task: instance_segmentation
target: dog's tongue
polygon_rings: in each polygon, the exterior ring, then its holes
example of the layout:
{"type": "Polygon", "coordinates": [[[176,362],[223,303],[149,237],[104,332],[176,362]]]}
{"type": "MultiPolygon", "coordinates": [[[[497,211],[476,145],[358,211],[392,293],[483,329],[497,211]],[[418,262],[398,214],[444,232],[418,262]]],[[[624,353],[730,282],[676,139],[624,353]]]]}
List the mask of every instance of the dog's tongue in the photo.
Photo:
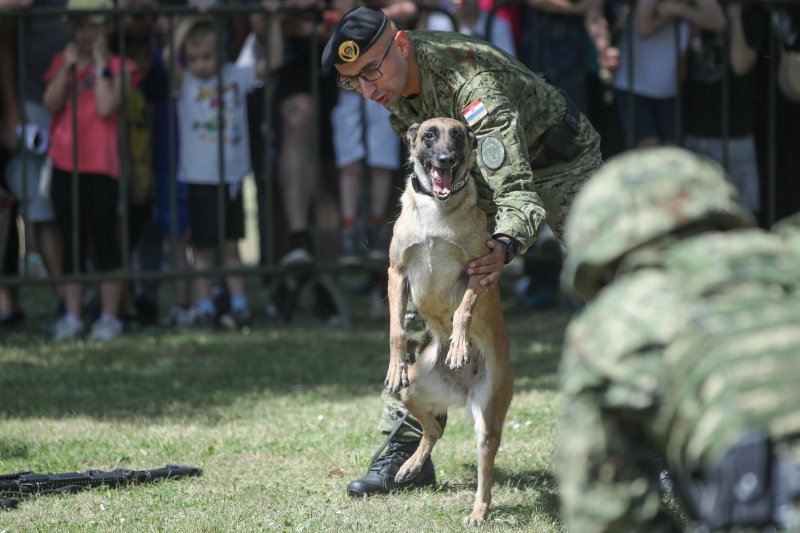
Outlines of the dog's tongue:
{"type": "Polygon", "coordinates": [[[433,186],[433,191],[436,196],[445,197],[451,193],[453,175],[452,168],[448,169],[443,169],[435,167],[431,167],[431,178],[433,186]]]}

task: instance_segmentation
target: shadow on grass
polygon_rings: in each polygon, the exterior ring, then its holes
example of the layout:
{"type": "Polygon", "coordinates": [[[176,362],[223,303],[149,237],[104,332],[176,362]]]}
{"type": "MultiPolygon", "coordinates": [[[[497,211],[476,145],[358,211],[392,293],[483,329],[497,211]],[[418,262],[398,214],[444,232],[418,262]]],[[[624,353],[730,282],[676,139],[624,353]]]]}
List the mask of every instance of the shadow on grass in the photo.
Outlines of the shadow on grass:
{"type": "MultiPolygon", "coordinates": [[[[246,335],[230,334],[180,334],[156,335],[134,334],[105,345],[74,343],[55,344],[44,341],[23,343],[0,353],[0,416],[53,416],[82,414],[95,417],[172,416],[192,416],[208,407],[228,405],[247,395],[295,395],[314,394],[334,398],[371,394],[378,395],[385,370],[385,341],[382,333],[374,328],[358,334],[319,327],[313,330],[292,327],[279,330],[263,330],[246,335]]],[[[201,416],[215,416],[206,410],[201,416]]]]}
{"type": "MultiPolygon", "coordinates": [[[[537,495],[535,502],[522,505],[504,505],[499,501],[494,501],[490,513],[502,516],[513,516],[516,523],[526,523],[532,514],[539,516],[545,516],[548,521],[556,522],[560,521],[559,503],[556,479],[551,472],[543,470],[534,470],[522,472],[509,472],[496,468],[494,472],[494,487],[509,487],[520,491],[533,492],[537,495]]],[[[475,491],[477,487],[476,482],[464,483],[448,482],[437,488],[437,491],[448,492],[453,492],[466,490],[475,491]]],[[[477,467],[471,464],[471,471],[474,472],[477,467]]]]}
{"type": "MultiPolygon", "coordinates": [[[[215,406],[226,406],[247,398],[275,395],[311,395],[336,400],[368,395],[379,396],[388,358],[388,336],[384,322],[364,322],[356,328],[345,330],[314,324],[294,324],[290,326],[260,325],[249,335],[226,333],[135,333],[108,344],[51,343],[39,335],[22,334],[7,338],[0,356],[0,416],[10,417],[83,415],[102,418],[125,418],[141,416],[173,416],[215,418],[215,406]]],[[[533,388],[552,389],[557,383],[556,374],[565,316],[527,313],[507,317],[512,343],[512,361],[519,391],[533,388]]]]}

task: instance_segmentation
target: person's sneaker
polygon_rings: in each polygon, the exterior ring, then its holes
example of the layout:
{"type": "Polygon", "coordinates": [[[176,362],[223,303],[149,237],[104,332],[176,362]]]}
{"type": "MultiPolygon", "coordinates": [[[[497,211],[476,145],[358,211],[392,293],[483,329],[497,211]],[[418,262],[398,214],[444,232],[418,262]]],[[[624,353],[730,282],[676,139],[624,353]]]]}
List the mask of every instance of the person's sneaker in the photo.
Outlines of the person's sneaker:
{"type": "Polygon", "coordinates": [[[0,311],[0,328],[8,328],[12,327],[16,325],[25,319],[25,313],[19,309],[15,309],[14,311],[0,311]]]}
{"type": "Polygon", "coordinates": [[[341,231],[340,251],[338,261],[341,266],[359,266],[362,262],[359,245],[358,230],[355,228],[346,228],[341,231]]]}
{"type": "Polygon", "coordinates": [[[313,256],[306,250],[302,248],[296,248],[289,251],[280,261],[281,266],[285,267],[296,266],[305,266],[313,264],[313,256]]]}
{"type": "Polygon", "coordinates": [[[71,340],[78,339],[83,332],[84,326],[82,321],[73,315],[65,315],[58,319],[53,328],[53,339],[57,341],[71,340]]]}
{"type": "Polygon", "coordinates": [[[418,442],[407,443],[391,442],[385,453],[374,461],[365,476],[350,483],[347,488],[348,494],[353,497],[364,497],[376,494],[382,494],[404,489],[430,486],[434,488],[436,483],[434,466],[430,457],[424,463],[420,472],[413,480],[405,483],[397,483],[394,477],[405,462],[416,450],[419,444],[418,442]]]}
{"type": "Polygon", "coordinates": [[[251,318],[251,314],[248,308],[237,310],[231,310],[221,315],[220,319],[220,323],[224,328],[235,331],[242,331],[249,326],[249,322],[251,318]]]}
{"type": "Polygon", "coordinates": [[[193,325],[193,317],[190,311],[178,305],[173,305],[168,312],[166,316],[162,319],[161,324],[165,326],[180,328],[187,328],[193,325]]]}
{"type": "Polygon", "coordinates": [[[192,323],[193,327],[197,329],[206,330],[210,330],[216,328],[216,318],[214,314],[209,312],[204,312],[193,310],[192,323]]]}
{"type": "Polygon", "coordinates": [[[367,245],[369,252],[369,259],[373,261],[386,261],[388,257],[389,244],[390,238],[388,225],[383,224],[381,225],[371,226],[367,232],[367,245]]]}
{"type": "Polygon", "coordinates": [[[104,342],[112,340],[120,336],[123,330],[122,323],[119,319],[108,315],[102,315],[92,326],[88,336],[88,341],[95,341],[104,342]]]}
{"type": "Polygon", "coordinates": [[[294,232],[290,235],[290,250],[280,261],[280,265],[284,267],[295,266],[307,266],[313,264],[313,256],[311,253],[312,247],[310,234],[306,231],[294,232]]]}

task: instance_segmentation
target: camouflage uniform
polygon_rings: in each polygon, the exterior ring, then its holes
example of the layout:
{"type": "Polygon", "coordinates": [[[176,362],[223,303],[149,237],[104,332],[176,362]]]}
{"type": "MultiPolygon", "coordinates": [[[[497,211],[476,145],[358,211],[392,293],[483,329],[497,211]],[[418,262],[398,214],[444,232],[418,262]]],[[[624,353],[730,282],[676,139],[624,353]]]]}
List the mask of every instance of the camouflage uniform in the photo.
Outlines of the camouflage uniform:
{"type": "MultiPolygon", "coordinates": [[[[408,35],[415,48],[420,72],[420,94],[413,98],[403,98],[388,108],[391,112],[390,121],[395,132],[402,137],[411,125],[433,117],[446,117],[464,120],[462,113],[471,103],[481,100],[486,109],[487,115],[471,125],[478,141],[477,162],[471,173],[478,191],[478,205],[487,215],[490,235],[500,233],[511,236],[520,243],[519,253],[524,251],[534,242],[541,223],[546,220],[558,238],[562,238],[564,221],[573,197],[582,184],[600,164],[599,137],[585,116],[579,114],[573,154],[566,162],[554,158],[544,145],[543,134],[566,119],[567,101],[561,91],[530,71],[523,64],[482,40],[448,32],[410,31],[408,35]]],[[[409,340],[409,350],[417,351],[430,342],[424,324],[410,304],[405,326],[409,340]]],[[[380,425],[382,433],[388,433],[406,410],[397,396],[384,394],[385,409],[380,425]]],[[[397,440],[419,440],[418,429],[406,427],[397,436],[397,440]]]]}
{"type": "Polygon", "coordinates": [[[568,326],[561,371],[562,409],[559,428],[557,464],[563,515],[569,531],[680,531],[679,522],[663,509],[658,485],[650,464],[653,451],[666,460],[680,496],[690,475],[719,464],[725,453],[747,434],[762,429],[774,444],[777,460],[798,464],[800,425],[800,358],[800,253],[781,237],[757,229],[717,165],[674,147],[628,153],[606,164],[578,195],[566,229],[566,244],[570,249],[562,280],[565,287],[591,302],[568,326]]]}
{"type": "Polygon", "coordinates": [[[392,128],[401,137],[411,125],[433,117],[447,117],[463,120],[462,111],[475,101],[482,100],[488,114],[471,127],[478,140],[478,163],[470,175],[476,181],[479,197],[478,205],[486,212],[491,225],[490,233],[501,233],[511,236],[521,244],[520,253],[534,242],[539,227],[545,218],[558,237],[562,236],[565,217],[574,196],[581,185],[600,164],[599,137],[585,116],[581,115],[574,156],[566,162],[547,161],[542,135],[552,126],[558,125],[565,117],[567,105],[563,94],[516,60],[484,41],[449,32],[410,31],[408,35],[416,50],[421,80],[420,94],[413,98],[401,98],[395,106],[389,106],[392,128]],[[500,147],[502,157],[489,149],[500,147]]]}

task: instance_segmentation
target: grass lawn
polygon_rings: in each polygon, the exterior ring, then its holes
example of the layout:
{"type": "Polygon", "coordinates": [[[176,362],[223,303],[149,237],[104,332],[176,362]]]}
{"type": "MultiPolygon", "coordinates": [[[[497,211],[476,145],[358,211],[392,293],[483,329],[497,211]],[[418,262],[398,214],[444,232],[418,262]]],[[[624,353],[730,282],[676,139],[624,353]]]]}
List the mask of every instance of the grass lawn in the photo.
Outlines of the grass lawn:
{"type": "MultiPolygon", "coordinates": [[[[457,531],[471,508],[476,482],[476,455],[471,423],[462,409],[452,411],[446,432],[433,454],[439,484],[436,491],[414,491],[357,501],[346,496],[346,483],[364,473],[373,452],[383,439],[375,432],[382,405],[379,397],[388,359],[388,320],[368,320],[366,296],[350,296],[355,327],[348,330],[322,325],[303,315],[289,325],[259,315],[249,334],[142,330],[107,344],[50,343],[44,335],[50,304],[26,305],[26,326],[0,337],[0,474],[25,470],[62,472],[120,468],[143,469],[178,463],[203,467],[202,477],[116,489],[92,489],[75,494],[37,497],[23,501],[16,510],[0,513],[0,531],[85,530],[158,531],[457,531]]],[[[552,472],[558,362],[563,331],[570,314],[564,311],[517,312],[510,297],[505,300],[516,386],[496,467],[492,507],[484,531],[560,531],[556,488],[552,472]]]]}

